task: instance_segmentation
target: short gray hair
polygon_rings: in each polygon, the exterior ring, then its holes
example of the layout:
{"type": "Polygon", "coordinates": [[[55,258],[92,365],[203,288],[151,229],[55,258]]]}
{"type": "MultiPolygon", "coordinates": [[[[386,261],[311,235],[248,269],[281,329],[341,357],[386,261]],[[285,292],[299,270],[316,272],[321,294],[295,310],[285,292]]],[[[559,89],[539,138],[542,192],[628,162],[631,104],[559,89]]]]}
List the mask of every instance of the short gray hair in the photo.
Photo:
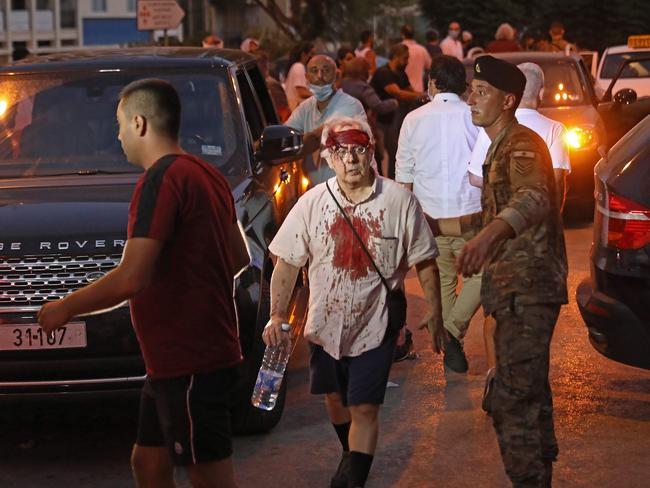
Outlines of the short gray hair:
{"type": "Polygon", "coordinates": [[[526,84],[524,92],[522,96],[522,101],[537,101],[540,93],[544,85],[544,73],[541,67],[534,63],[527,62],[516,65],[524,74],[526,78],[526,84]]]}
{"type": "Polygon", "coordinates": [[[515,31],[513,27],[508,23],[502,23],[497,29],[495,35],[495,40],[514,40],[515,35],[515,31]]]}
{"type": "Polygon", "coordinates": [[[321,156],[328,159],[331,155],[329,148],[326,147],[326,143],[331,131],[339,131],[342,129],[357,129],[363,131],[369,136],[370,143],[373,147],[375,142],[372,131],[366,120],[362,119],[355,119],[348,117],[335,117],[337,118],[332,118],[325,122],[321,137],[321,156]]]}

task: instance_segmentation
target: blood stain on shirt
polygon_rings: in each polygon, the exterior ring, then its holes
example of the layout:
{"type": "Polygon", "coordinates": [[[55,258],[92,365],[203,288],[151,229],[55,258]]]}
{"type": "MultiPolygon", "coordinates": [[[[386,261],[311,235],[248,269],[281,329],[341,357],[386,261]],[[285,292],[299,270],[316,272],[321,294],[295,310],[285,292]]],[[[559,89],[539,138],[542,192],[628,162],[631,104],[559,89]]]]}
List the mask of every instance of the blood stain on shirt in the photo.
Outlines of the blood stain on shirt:
{"type": "MultiPolygon", "coordinates": [[[[350,274],[351,281],[368,276],[368,270],[372,268],[372,264],[356,238],[344,216],[339,213],[329,225],[328,231],[334,242],[334,248],[332,265],[336,269],[342,270],[350,274]]],[[[363,217],[352,215],[350,219],[358,235],[366,248],[374,258],[374,247],[370,242],[370,237],[381,237],[381,222],[379,218],[367,216],[363,217]]]]}

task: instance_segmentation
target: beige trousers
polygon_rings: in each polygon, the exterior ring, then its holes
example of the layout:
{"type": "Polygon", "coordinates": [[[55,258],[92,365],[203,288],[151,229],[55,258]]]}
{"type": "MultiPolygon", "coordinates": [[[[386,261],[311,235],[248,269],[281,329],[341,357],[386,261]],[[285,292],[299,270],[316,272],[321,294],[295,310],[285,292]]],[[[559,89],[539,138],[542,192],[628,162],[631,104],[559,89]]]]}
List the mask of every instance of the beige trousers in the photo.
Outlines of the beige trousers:
{"type": "Polygon", "coordinates": [[[462,286],[458,292],[459,276],[456,271],[455,262],[466,242],[466,237],[439,236],[435,238],[440,253],[437,259],[440,274],[442,307],[444,326],[453,336],[462,341],[468,329],[471,319],[479,307],[480,303],[481,273],[466,279],[462,278],[462,286]]]}

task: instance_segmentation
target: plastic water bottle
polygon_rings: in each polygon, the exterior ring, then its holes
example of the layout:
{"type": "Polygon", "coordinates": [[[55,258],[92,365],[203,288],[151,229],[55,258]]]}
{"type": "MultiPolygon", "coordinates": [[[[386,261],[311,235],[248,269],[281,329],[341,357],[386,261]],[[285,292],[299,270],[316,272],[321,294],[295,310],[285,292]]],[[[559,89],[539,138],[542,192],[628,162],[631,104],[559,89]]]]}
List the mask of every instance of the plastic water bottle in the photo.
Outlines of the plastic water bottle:
{"type": "Polygon", "coordinates": [[[274,408],[281,386],[284,374],[291,352],[291,325],[284,322],[281,326],[282,333],[286,336],[282,342],[276,346],[267,346],[264,355],[252,395],[251,400],[252,405],[258,408],[269,411],[274,408]]]}

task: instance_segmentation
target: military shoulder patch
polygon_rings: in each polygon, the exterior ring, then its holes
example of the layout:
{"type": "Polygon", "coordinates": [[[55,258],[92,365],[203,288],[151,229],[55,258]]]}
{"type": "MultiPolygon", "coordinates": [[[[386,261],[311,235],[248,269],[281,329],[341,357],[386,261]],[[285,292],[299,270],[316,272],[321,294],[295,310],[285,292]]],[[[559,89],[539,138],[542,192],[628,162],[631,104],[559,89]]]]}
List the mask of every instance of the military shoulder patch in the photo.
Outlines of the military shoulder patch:
{"type": "Polygon", "coordinates": [[[532,151],[527,151],[521,150],[519,151],[513,151],[511,154],[512,159],[514,159],[514,169],[519,175],[525,176],[531,173],[536,163],[536,153],[532,151]]]}

